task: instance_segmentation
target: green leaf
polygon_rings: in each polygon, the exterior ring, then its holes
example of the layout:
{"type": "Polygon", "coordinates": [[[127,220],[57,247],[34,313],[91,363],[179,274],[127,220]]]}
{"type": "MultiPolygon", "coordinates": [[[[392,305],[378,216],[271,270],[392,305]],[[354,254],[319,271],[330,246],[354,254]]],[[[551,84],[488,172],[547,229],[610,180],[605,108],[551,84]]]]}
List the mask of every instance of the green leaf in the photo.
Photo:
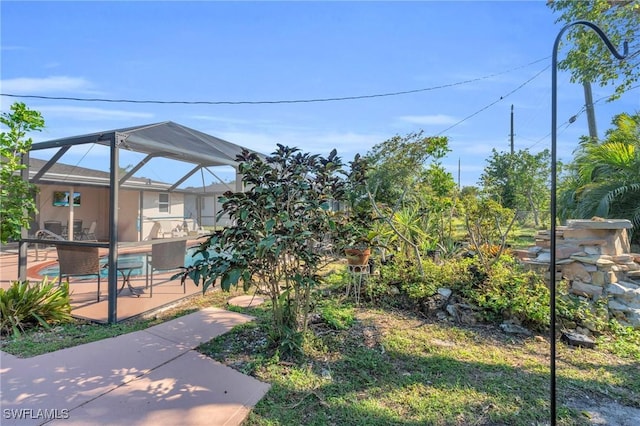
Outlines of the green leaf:
{"type": "Polygon", "coordinates": [[[275,235],[269,235],[269,236],[260,241],[259,245],[258,243],[258,248],[263,248],[267,249],[273,246],[277,240],[277,236],[275,235]]]}
{"type": "Polygon", "coordinates": [[[239,279],[242,273],[242,269],[232,269],[226,273],[222,275],[221,282],[221,286],[223,290],[228,291],[233,283],[234,284],[237,285],[239,279]]]}
{"type": "Polygon", "coordinates": [[[265,222],[265,230],[267,233],[272,231],[276,223],[276,220],[274,219],[270,219],[265,222]]]}

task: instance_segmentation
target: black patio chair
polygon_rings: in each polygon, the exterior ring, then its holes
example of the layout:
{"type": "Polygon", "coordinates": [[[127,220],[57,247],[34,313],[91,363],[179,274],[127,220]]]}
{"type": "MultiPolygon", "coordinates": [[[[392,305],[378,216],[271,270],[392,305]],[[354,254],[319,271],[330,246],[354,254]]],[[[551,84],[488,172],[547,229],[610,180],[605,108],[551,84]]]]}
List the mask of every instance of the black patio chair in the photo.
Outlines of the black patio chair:
{"type": "MultiPolygon", "coordinates": [[[[149,287],[150,297],[152,297],[153,287],[153,275],[154,271],[164,271],[175,270],[183,266],[185,262],[186,246],[186,240],[179,240],[156,244],[152,245],[152,253],[147,255],[146,287],[149,287]],[[149,283],[149,277],[151,278],[149,283]]],[[[183,292],[186,293],[186,285],[183,285],[183,292]]]]}
{"type": "Polygon", "coordinates": [[[62,223],[59,221],[54,221],[48,220],[50,221],[44,221],[44,229],[48,231],[61,237],[63,237],[63,230],[62,223]]]}
{"type": "Polygon", "coordinates": [[[100,283],[101,279],[100,272],[101,268],[99,256],[99,251],[98,247],[58,246],[57,246],[57,250],[59,266],[59,275],[58,282],[61,283],[63,277],[67,277],[67,283],[70,276],[88,276],[97,275],[97,302],[100,302],[100,283]]]}

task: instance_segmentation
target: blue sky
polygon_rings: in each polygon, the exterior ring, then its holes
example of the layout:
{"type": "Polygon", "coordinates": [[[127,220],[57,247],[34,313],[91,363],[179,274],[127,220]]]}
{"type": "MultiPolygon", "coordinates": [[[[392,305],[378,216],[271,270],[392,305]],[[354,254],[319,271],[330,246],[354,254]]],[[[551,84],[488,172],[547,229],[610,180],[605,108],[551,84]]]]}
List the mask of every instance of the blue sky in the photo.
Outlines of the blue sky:
{"type": "MultiPolygon", "coordinates": [[[[514,148],[538,151],[550,147],[551,57],[553,42],[561,27],[544,1],[446,2],[1,2],[1,93],[63,97],[177,101],[256,101],[299,100],[370,95],[425,89],[416,93],[344,101],[247,105],[167,105],[0,98],[3,113],[17,99],[44,114],[46,130],[32,135],[35,142],[99,131],[170,120],[267,154],[279,143],[322,155],[335,148],[346,161],[391,137],[421,130],[427,135],[448,136],[451,152],[442,163],[454,176],[463,185],[476,185],[492,149],[509,151],[510,111],[514,105],[514,148]]],[[[569,161],[580,136],[588,134],[582,85],[571,83],[567,72],[558,73],[558,157],[569,161]],[[574,124],[567,120],[580,112],[574,124]]],[[[640,89],[635,89],[611,104],[603,100],[614,88],[593,86],[598,132],[602,136],[616,113],[640,111],[640,89]]],[[[60,161],[85,167],[103,168],[108,158],[104,149],[82,147],[73,150],[60,161]]],[[[141,169],[144,176],[167,182],[182,176],[182,170],[157,163],[141,169]]],[[[230,176],[224,169],[216,172],[226,180],[230,176]]],[[[136,157],[123,157],[123,163],[134,162],[136,157]]]]}

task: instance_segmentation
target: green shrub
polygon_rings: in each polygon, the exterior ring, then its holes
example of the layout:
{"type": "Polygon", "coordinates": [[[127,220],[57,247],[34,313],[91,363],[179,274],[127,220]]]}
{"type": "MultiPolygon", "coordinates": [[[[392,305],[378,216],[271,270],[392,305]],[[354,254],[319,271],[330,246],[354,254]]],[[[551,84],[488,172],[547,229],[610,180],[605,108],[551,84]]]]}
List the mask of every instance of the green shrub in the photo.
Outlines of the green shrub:
{"type": "Polygon", "coordinates": [[[598,332],[606,332],[609,328],[608,299],[603,297],[592,303],[586,299],[575,295],[568,292],[568,285],[565,280],[560,286],[559,284],[558,293],[556,299],[556,310],[558,319],[570,321],[598,332]]]}
{"type": "Polygon", "coordinates": [[[464,293],[478,284],[479,280],[475,273],[476,269],[473,259],[457,258],[450,258],[440,265],[428,259],[423,261],[423,277],[416,268],[406,267],[400,269],[402,288],[411,299],[419,300],[434,295],[438,288],[442,287],[451,289],[458,292],[464,293]]]}
{"type": "Polygon", "coordinates": [[[58,286],[45,280],[33,284],[28,281],[14,281],[8,289],[0,289],[0,333],[18,336],[28,328],[39,325],[46,328],[53,324],[71,321],[71,311],[68,282],[58,286]]]}
{"type": "Polygon", "coordinates": [[[524,324],[532,329],[543,330],[548,326],[550,317],[549,302],[549,291],[544,281],[544,277],[532,271],[524,269],[519,263],[509,256],[503,256],[500,260],[492,265],[487,272],[486,279],[471,294],[474,303],[484,309],[485,318],[492,320],[500,320],[504,318],[514,318],[519,320],[524,324]]]}
{"type": "Polygon", "coordinates": [[[329,326],[337,330],[346,330],[353,324],[355,317],[353,308],[349,307],[339,307],[332,304],[324,306],[321,310],[321,317],[329,326]]]}
{"type": "Polygon", "coordinates": [[[323,277],[323,282],[328,285],[332,289],[338,289],[345,288],[348,284],[351,278],[347,269],[343,267],[342,269],[336,270],[329,273],[323,277]]]}

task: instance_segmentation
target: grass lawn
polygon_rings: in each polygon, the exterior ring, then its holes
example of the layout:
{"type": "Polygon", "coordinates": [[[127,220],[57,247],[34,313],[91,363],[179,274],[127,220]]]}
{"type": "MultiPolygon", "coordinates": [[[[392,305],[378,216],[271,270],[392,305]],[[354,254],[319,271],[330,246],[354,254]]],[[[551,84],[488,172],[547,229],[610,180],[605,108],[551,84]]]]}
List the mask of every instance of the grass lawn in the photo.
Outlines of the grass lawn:
{"type": "MultiPolygon", "coordinates": [[[[353,325],[340,330],[328,325],[334,322],[316,318],[311,327],[314,336],[305,348],[305,359],[283,361],[277,352],[268,348],[268,306],[247,312],[260,318],[255,322],[246,324],[200,347],[201,352],[233,368],[272,384],[272,389],[255,407],[245,424],[250,425],[509,425],[533,425],[549,423],[549,343],[545,336],[525,338],[509,336],[492,326],[461,327],[445,322],[434,321],[400,311],[343,305],[354,317],[353,325]]],[[[557,349],[558,425],[591,425],[588,412],[579,408],[602,403],[612,403],[640,409],[640,357],[621,358],[600,350],[572,349],[559,343],[557,349]]]]}
{"type": "MultiPolygon", "coordinates": [[[[342,296],[343,290],[326,290],[320,295],[310,325],[311,333],[304,346],[304,358],[287,360],[269,345],[270,303],[252,309],[232,308],[258,318],[198,347],[201,352],[235,369],[272,384],[272,388],[250,413],[244,425],[536,425],[549,423],[549,345],[547,336],[519,337],[505,334],[498,327],[488,325],[460,326],[444,320],[439,321],[395,308],[383,308],[362,304],[357,308],[342,296]]],[[[557,350],[557,385],[559,425],[594,425],[588,408],[606,404],[640,413],[640,348],[629,346],[613,355],[605,341],[595,350],[569,348],[558,341],[557,350]]],[[[189,299],[150,318],[133,320],[110,326],[81,322],[27,333],[18,339],[2,338],[0,349],[18,356],[26,357],[145,328],[207,306],[227,307],[226,300],[242,292],[224,293],[216,290],[189,299]]]]}

